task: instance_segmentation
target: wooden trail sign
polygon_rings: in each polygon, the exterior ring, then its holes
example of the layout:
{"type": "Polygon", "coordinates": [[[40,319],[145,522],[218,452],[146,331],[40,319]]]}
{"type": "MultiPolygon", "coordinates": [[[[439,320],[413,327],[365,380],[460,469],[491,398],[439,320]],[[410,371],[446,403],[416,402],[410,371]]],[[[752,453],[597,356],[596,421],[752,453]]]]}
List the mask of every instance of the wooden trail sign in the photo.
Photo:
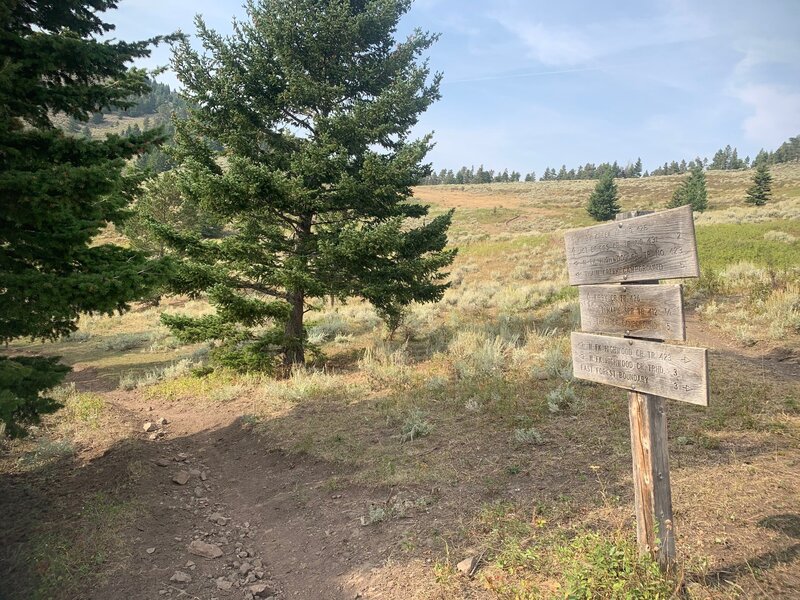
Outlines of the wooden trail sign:
{"type": "Polygon", "coordinates": [[[602,283],[627,282],[692,277],[699,277],[699,267],[696,249],[694,225],[690,206],[665,211],[566,232],[565,239],[567,262],[570,285],[580,285],[602,283]]]}
{"type": "Polygon", "coordinates": [[[658,285],[625,284],[627,285],[588,285],[579,287],[579,297],[582,332],[601,332],[653,339],[685,340],[685,326],[682,296],[682,289],[680,285],[658,285]]]}
{"type": "Polygon", "coordinates": [[[632,390],[705,406],[708,404],[707,349],[673,345],[637,339],[573,332],[572,337],[573,370],[576,377],[632,390]]]}
{"type": "Polygon", "coordinates": [[[638,544],[641,551],[653,555],[665,571],[673,567],[675,558],[675,540],[671,498],[665,397],[706,406],[708,401],[707,350],[661,343],[662,339],[685,340],[685,324],[680,285],[656,285],[659,279],[699,277],[699,269],[691,208],[687,206],[652,214],[637,212],[617,215],[617,222],[571,231],[565,234],[567,260],[570,284],[579,285],[582,332],[572,332],[573,373],[575,377],[628,389],[630,429],[638,544]],[[599,334],[623,334],[622,338],[599,334]],[[624,285],[590,285],[615,283],[624,285]]]}

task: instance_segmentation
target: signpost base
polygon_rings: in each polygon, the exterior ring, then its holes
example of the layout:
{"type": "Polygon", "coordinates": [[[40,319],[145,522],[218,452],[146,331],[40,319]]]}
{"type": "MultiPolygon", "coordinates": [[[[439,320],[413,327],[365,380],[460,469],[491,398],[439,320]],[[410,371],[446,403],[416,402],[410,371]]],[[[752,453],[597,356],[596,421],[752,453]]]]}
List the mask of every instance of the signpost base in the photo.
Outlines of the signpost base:
{"type": "Polygon", "coordinates": [[[653,395],[634,392],[628,392],[635,503],[637,519],[637,539],[640,551],[652,555],[666,572],[671,570],[675,561],[675,543],[671,495],[665,402],[663,398],[653,395]]]}

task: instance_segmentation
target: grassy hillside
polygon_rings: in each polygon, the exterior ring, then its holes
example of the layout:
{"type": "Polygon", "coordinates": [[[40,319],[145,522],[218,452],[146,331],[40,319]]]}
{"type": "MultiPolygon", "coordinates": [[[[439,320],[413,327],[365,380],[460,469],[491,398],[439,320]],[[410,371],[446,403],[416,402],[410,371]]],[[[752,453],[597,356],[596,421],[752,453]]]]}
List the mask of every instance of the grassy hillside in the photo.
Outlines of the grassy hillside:
{"type": "MultiPolygon", "coordinates": [[[[191,451],[205,452],[206,442],[192,442],[198,430],[235,424],[236,436],[226,442],[229,470],[249,466],[235,487],[243,516],[265,500],[260,486],[248,497],[247,481],[278,477],[275,465],[258,468],[270,455],[289,465],[278,488],[292,490],[290,498],[266,516],[289,519],[297,529],[313,525],[321,557],[329,556],[334,546],[354,551],[356,565],[314,563],[315,574],[326,573],[353,597],[365,588],[389,598],[664,598],[685,587],[690,598],[793,598],[800,566],[792,532],[773,518],[800,513],[800,483],[795,473],[800,454],[800,218],[800,163],[774,167],[774,202],[764,207],[745,207],[742,203],[751,172],[709,172],[709,211],[696,219],[702,278],[685,282],[690,314],[689,344],[711,347],[711,403],[708,409],[670,401],[669,420],[680,571],[666,578],[635,553],[629,437],[624,392],[611,387],[585,384],[572,378],[568,334],[580,326],[575,290],[567,285],[562,230],[590,224],[583,207],[595,182],[575,181],[419,187],[414,194],[438,212],[457,207],[451,243],[460,249],[441,303],[412,306],[398,334],[391,340],[373,308],[359,301],[333,306],[320,302],[309,316],[309,337],[326,356],[284,380],[203,369],[205,347],[181,347],[157,322],[161,311],[201,314],[209,309],[202,300],[170,299],[162,307],[140,306],[118,317],[86,317],[76,335],[54,344],[14,344],[17,350],[58,354],[75,367],[74,385],[59,392],[68,407],[27,441],[14,443],[0,459],[0,470],[27,481],[55,475],[46,465],[78,465],[91,470],[96,455],[137,441],[161,449],[168,443],[200,444],[191,451]],[[184,432],[149,442],[138,420],[149,414],[168,414],[184,432]],[[475,577],[461,576],[455,565],[469,555],[481,557],[475,577]],[[308,480],[292,471],[310,464],[308,480]]],[[[13,546],[20,559],[18,582],[27,597],[67,598],[98,581],[74,576],[87,570],[122,573],[139,559],[102,537],[85,553],[80,545],[60,562],[42,559],[26,537],[13,546]]],[[[52,520],[65,544],[89,531],[105,529],[109,538],[149,537],[134,527],[152,509],[143,499],[125,499],[127,510],[107,520],[88,520],[78,508],[70,524],[52,520]]],[[[623,209],[663,208],[681,176],[619,181],[623,209]]],[[[284,576],[284,586],[302,591],[304,572],[297,564],[314,558],[311,550],[279,547],[272,529],[254,540],[284,576]]],[[[150,484],[149,471],[122,451],[119,486],[136,477],[150,484]]]]}

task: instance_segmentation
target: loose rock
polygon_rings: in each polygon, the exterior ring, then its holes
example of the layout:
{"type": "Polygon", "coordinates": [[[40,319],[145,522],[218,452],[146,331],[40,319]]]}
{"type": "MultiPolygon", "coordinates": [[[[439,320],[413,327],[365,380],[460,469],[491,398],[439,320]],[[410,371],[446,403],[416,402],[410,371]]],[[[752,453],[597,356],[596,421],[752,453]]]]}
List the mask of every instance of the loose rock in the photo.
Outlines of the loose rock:
{"type": "Polygon", "coordinates": [[[191,576],[187,573],[180,571],[176,571],[169,581],[180,583],[190,583],[192,580],[191,576]]]}
{"type": "Polygon", "coordinates": [[[239,572],[241,575],[245,575],[253,569],[253,566],[248,563],[249,562],[244,562],[239,568],[239,572]]]}
{"type": "Polygon", "coordinates": [[[456,567],[458,571],[467,576],[471,576],[474,572],[477,567],[479,557],[475,556],[471,556],[459,562],[456,567]]]}
{"type": "Polygon", "coordinates": [[[155,423],[151,422],[145,422],[143,425],[143,430],[146,432],[151,432],[155,431],[159,428],[158,427],[155,423]]]}
{"type": "Polygon", "coordinates": [[[147,554],[152,554],[154,553],[156,549],[155,547],[150,547],[152,548],[147,548],[146,551],[147,554]]]}
{"type": "Polygon", "coordinates": [[[166,467],[170,465],[171,464],[169,460],[163,457],[158,459],[155,462],[156,465],[160,467],[166,467]]]}
{"type": "Polygon", "coordinates": [[[222,577],[216,578],[216,585],[218,589],[227,591],[232,589],[233,583],[222,577]]]}
{"type": "Polygon", "coordinates": [[[261,583],[252,585],[248,588],[250,593],[252,593],[254,597],[259,598],[265,598],[273,594],[272,588],[268,584],[261,583]]]}
{"type": "Polygon", "coordinates": [[[189,482],[190,477],[189,473],[185,471],[180,471],[173,476],[173,482],[179,485],[184,485],[189,482]]]}
{"type": "Polygon", "coordinates": [[[218,512],[216,512],[211,514],[208,518],[211,522],[213,522],[218,525],[223,526],[227,525],[228,519],[226,518],[218,512]]]}
{"type": "Polygon", "coordinates": [[[169,422],[166,418],[162,417],[156,421],[156,423],[157,425],[162,426],[168,424],[169,422]]]}
{"type": "Polygon", "coordinates": [[[211,559],[217,558],[223,555],[223,552],[219,546],[199,540],[194,540],[189,544],[188,549],[189,553],[206,558],[211,559]]]}

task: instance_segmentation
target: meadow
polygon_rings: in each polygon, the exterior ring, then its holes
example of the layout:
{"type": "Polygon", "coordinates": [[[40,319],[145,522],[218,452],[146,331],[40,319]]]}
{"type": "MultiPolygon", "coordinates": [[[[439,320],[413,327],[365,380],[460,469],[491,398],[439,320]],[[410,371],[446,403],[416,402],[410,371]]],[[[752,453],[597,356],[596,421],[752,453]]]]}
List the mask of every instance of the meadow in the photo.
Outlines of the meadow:
{"type": "MultiPolygon", "coordinates": [[[[360,300],[342,304],[319,301],[308,317],[309,340],[318,350],[317,357],[286,379],[208,369],[205,346],[181,346],[158,321],[162,311],[202,314],[210,309],[203,301],[167,297],[160,306],[138,305],[122,316],[85,316],[73,336],[54,343],[14,343],[14,350],[59,355],[75,369],[69,385],[57,391],[66,408],[49,419],[28,439],[7,444],[0,455],[0,479],[37,490],[47,500],[50,487],[67,486],[77,497],[66,503],[66,523],[43,506],[44,525],[7,542],[6,566],[13,566],[20,598],[95,597],[124,574],[138,553],[118,540],[137,535],[134,524],[152,509],[141,485],[155,476],[149,460],[167,447],[200,453],[209,431],[235,429],[235,442],[254,472],[277,452],[296,516],[333,539],[337,531],[358,530],[354,564],[334,568],[324,561],[334,546],[319,546],[319,560],[284,572],[293,555],[267,534],[255,538],[282,594],[304,597],[330,586],[331,598],[793,598],[800,592],[800,475],[800,164],[774,166],[773,201],[764,207],[747,207],[743,201],[750,171],[708,171],[709,211],[695,216],[702,277],[684,281],[689,317],[689,344],[711,348],[711,400],[708,408],[669,402],[669,434],[679,558],[679,571],[666,575],[636,553],[625,392],[572,378],[568,332],[581,328],[576,291],[566,283],[563,230],[591,224],[584,207],[594,182],[576,181],[418,187],[414,194],[436,213],[456,207],[450,243],[460,249],[449,278],[451,285],[439,303],[410,306],[400,327],[391,336],[373,308],[360,300]],[[68,480],[102,462],[112,448],[124,473],[111,489],[77,490],[68,480]],[[152,440],[141,429],[147,415],[163,415],[172,423],[152,440]],[[72,549],[59,560],[43,559],[46,544],[72,549]],[[476,566],[467,577],[455,565],[472,556],[476,566]]],[[[623,210],[663,208],[682,176],[618,180],[623,210]]],[[[243,486],[238,503],[229,501],[234,520],[257,502],[243,486]]],[[[180,592],[155,581],[147,591],[155,596],[180,597],[180,592]]],[[[210,590],[196,586],[193,597],[210,597],[210,590]]],[[[165,555],[162,570],[179,560],[165,555]]]]}

